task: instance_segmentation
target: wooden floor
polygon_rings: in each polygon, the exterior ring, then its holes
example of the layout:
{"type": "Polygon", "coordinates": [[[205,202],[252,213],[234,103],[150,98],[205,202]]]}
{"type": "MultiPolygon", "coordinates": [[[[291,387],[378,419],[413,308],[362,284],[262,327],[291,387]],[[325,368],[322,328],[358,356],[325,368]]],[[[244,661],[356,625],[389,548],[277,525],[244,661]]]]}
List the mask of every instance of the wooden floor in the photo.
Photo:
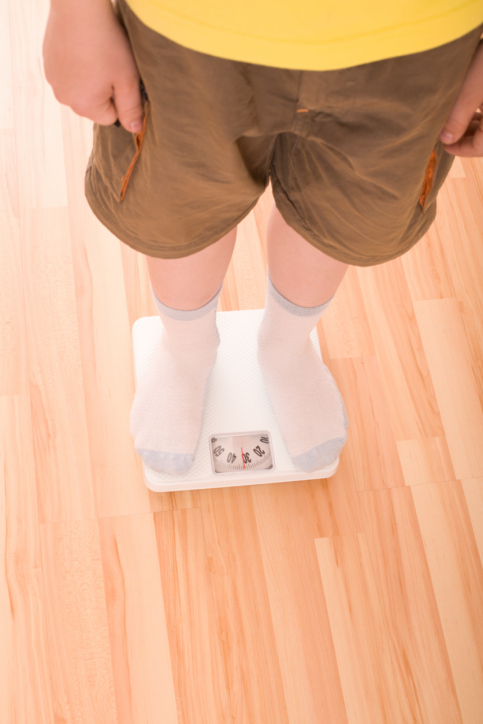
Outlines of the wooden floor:
{"type": "MultiPolygon", "coordinates": [[[[137,317],[156,314],[144,258],[117,240],[94,218],[83,195],[84,172],[92,141],[92,124],[58,103],[42,75],[40,48],[48,7],[46,0],[12,1],[0,4],[0,718],[1,724],[367,724],[482,724],[483,711],[483,159],[456,162],[440,196],[438,219],[427,236],[403,258],[372,268],[350,268],[336,296],[318,325],[322,353],[345,399],[350,425],[337,473],[330,479],[156,495],[147,489],[129,431],[129,415],[134,393],[131,328],[137,317]]],[[[241,228],[219,305],[223,311],[264,307],[266,275],[265,227],[272,200],[269,189],[241,228]]]]}

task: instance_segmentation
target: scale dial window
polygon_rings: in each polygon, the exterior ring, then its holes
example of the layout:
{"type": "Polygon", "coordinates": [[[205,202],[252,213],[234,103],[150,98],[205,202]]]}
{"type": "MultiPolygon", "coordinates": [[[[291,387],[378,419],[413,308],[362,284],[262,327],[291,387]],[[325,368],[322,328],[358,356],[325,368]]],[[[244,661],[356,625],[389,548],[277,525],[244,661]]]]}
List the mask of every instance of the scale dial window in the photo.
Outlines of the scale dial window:
{"type": "Polygon", "coordinates": [[[210,435],[210,448],[213,471],[220,474],[237,472],[241,473],[264,469],[269,469],[273,467],[272,448],[270,436],[267,430],[250,433],[218,434],[210,435]]]}

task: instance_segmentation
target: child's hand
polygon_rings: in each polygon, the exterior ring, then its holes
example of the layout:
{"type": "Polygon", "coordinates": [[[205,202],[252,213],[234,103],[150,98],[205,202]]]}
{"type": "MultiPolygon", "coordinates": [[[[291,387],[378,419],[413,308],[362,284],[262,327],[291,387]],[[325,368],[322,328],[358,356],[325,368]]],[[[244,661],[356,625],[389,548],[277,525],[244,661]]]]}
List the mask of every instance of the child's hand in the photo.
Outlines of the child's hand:
{"type": "Polygon", "coordinates": [[[52,0],[43,43],[43,53],[45,76],[60,103],[70,106],[74,112],[102,125],[111,125],[118,119],[125,129],[135,133],[141,130],[143,116],[139,83],[140,79],[127,35],[115,16],[110,0],[52,0]]]}
{"type": "Polygon", "coordinates": [[[454,155],[466,157],[474,157],[483,156],[483,117],[477,109],[483,109],[483,41],[480,41],[478,48],[468,70],[455,103],[440,135],[440,139],[445,145],[445,150],[454,155]]]}

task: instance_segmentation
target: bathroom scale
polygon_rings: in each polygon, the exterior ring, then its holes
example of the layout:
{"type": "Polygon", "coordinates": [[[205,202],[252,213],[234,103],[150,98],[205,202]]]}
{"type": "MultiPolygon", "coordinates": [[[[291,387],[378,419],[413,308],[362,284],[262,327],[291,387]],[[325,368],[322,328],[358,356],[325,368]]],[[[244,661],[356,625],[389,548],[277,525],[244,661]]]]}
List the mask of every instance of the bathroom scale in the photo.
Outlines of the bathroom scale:
{"type": "MultiPolygon", "coordinates": [[[[292,481],[331,477],[337,470],[339,457],[330,465],[316,471],[308,472],[298,469],[293,463],[276,421],[275,415],[257,360],[257,334],[265,309],[216,312],[216,321],[220,336],[220,343],[215,364],[208,379],[201,431],[192,468],[181,476],[155,471],[142,460],[145,484],[151,491],[158,492],[223,487],[292,481]]],[[[150,360],[163,329],[160,316],[138,318],[132,327],[132,334],[135,382],[137,384],[150,360]]],[[[316,328],[313,328],[310,338],[318,355],[322,361],[316,328]]]]}

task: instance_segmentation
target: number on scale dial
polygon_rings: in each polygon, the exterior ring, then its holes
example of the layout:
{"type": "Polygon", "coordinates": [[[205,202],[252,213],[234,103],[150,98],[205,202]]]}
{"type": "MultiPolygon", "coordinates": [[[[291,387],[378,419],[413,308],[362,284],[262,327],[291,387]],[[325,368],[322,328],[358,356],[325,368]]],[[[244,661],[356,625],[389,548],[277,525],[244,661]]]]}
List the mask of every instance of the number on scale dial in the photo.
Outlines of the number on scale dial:
{"type": "Polygon", "coordinates": [[[211,457],[214,472],[218,473],[235,472],[241,473],[252,470],[269,469],[273,467],[270,437],[267,431],[250,433],[211,435],[210,440],[211,457]]]}

